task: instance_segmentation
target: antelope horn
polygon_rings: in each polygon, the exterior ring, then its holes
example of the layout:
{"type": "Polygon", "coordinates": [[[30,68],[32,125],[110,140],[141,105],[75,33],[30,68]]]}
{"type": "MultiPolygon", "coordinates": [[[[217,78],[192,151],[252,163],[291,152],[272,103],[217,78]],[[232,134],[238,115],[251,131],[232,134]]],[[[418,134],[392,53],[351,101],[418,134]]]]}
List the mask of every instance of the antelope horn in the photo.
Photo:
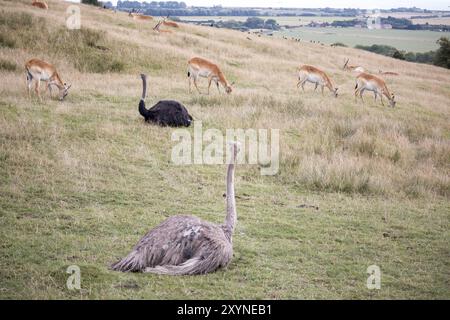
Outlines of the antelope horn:
{"type": "Polygon", "coordinates": [[[344,70],[346,68],[349,62],[349,58],[348,58],[345,63],[344,66],[344,70]]]}

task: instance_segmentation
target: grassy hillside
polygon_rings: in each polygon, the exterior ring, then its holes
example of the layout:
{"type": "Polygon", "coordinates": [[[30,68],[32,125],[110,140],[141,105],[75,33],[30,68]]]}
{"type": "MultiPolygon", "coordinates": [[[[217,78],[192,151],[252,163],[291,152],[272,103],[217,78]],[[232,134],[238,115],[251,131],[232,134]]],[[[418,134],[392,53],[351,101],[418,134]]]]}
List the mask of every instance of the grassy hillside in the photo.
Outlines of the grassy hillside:
{"type": "Polygon", "coordinates": [[[48,13],[31,7],[28,1],[0,1],[0,298],[62,298],[85,299],[116,298],[232,298],[306,299],[319,298],[450,298],[450,213],[450,71],[431,66],[411,64],[348,48],[336,48],[262,37],[247,40],[247,33],[184,25],[172,34],[152,33],[153,24],[135,23],[124,13],[116,13],[81,5],[82,30],[70,31],[65,28],[66,2],[50,1],[48,13]],[[220,224],[224,218],[225,166],[175,166],[170,162],[172,129],[145,124],[136,109],[141,88],[139,72],[148,73],[150,83],[149,104],[165,98],[181,100],[205,128],[276,128],[281,129],[281,159],[279,175],[262,177],[257,166],[238,166],[236,181],[238,224],[234,241],[234,258],[228,269],[197,277],[170,277],[141,274],[122,274],[109,271],[107,266],[126,253],[151,228],[173,214],[192,214],[220,224]],[[53,62],[64,81],[74,84],[66,101],[27,99],[23,63],[34,57],[53,62]],[[368,93],[365,105],[353,101],[354,76],[340,69],[346,57],[372,71],[395,71],[402,76],[386,79],[390,88],[397,94],[397,108],[381,107],[368,93]],[[210,96],[189,93],[186,75],[187,60],[196,54],[218,62],[230,81],[237,81],[232,95],[219,95],[214,87],[210,96]],[[311,85],[305,94],[296,90],[296,66],[309,63],[325,69],[340,88],[339,99],[313,92],[311,85]],[[81,267],[81,293],[66,290],[67,266],[75,264],[81,267]],[[371,291],[366,288],[366,268],[378,264],[382,272],[382,290],[371,291]],[[319,206],[319,210],[300,207],[304,204],[319,206]]]}

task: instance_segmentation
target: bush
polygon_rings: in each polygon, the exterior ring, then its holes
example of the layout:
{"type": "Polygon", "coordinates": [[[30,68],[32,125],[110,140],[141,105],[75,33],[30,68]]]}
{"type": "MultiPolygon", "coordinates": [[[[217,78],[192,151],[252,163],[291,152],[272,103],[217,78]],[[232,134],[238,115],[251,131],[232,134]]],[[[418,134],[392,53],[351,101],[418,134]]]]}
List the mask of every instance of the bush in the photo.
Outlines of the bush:
{"type": "Polygon", "coordinates": [[[397,50],[396,50],[392,56],[393,58],[401,60],[405,60],[405,57],[403,53],[397,50]]]}
{"type": "MultiPolygon", "coordinates": [[[[436,56],[437,52],[431,51],[423,53],[419,53],[400,51],[394,47],[389,46],[385,45],[378,45],[366,46],[358,45],[354,48],[360,49],[387,56],[397,59],[413,62],[431,64],[436,64],[436,56]]],[[[441,60],[445,61],[445,57],[441,60]]],[[[445,52],[445,49],[442,51],[445,52]]]]}
{"type": "Polygon", "coordinates": [[[100,6],[102,5],[101,2],[100,2],[97,0],[83,0],[81,1],[83,4],[87,4],[96,6],[100,6]]]}
{"type": "Polygon", "coordinates": [[[367,46],[359,45],[355,46],[355,48],[360,49],[367,51],[392,57],[398,50],[394,47],[386,45],[381,45],[375,44],[371,46],[367,46]]]}
{"type": "Polygon", "coordinates": [[[0,70],[11,71],[16,71],[17,69],[17,65],[6,60],[0,59],[0,70]]]}
{"type": "Polygon", "coordinates": [[[445,37],[441,37],[437,42],[440,46],[434,58],[434,64],[438,66],[444,67],[450,69],[450,43],[449,39],[445,37]]]}
{"type": "Polygon", "coordinates": [[[337,47],[349,47],[343,43],[339,42],[335,42],[337,43],[334,43],[330,46],[337,47]]]}

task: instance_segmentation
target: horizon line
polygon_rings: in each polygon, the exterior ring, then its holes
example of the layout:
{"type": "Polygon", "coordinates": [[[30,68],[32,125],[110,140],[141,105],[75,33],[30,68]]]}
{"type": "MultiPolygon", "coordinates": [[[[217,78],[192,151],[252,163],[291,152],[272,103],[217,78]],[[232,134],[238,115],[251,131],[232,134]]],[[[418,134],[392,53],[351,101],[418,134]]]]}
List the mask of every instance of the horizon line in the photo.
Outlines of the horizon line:
{"type": "MultiPolygon", "coordinates": [[[[294,7],[272,6],[229,6],[220,4],[202,5],[196,5],[188,4],[189,1],[176,1],[179,2],[184,2],[188,7],[205,8],[212,8],[216,7],[229,8],[259,9],[294,9],[299,10],[304,9],[308,10],[315,9],[337,9],[341,10],[346,9],[369,10],[382,10],[405,9],[416,9],[432,11],[446,12],[450,12],[450,9],[436,9],[421,7],[414,6],[408,7],[402,6],[386,8],[373,7],[369,8],[353,7],[332,7],[328,6],[308,7],[294,7]]],[[[111,2],[117,6],[117,2],[121,0],[108,0],[102,2],[111,2]]],[[[153,1],[149,0],[139,1],[141,0],[134,0],[143,3],[147,3],[149,4],[153,1]]],[[[81,0],[64,0],[71,2],[81,2],[81,0]]],[[[122,1],[128,1],[124,0],[122,1]]]]}

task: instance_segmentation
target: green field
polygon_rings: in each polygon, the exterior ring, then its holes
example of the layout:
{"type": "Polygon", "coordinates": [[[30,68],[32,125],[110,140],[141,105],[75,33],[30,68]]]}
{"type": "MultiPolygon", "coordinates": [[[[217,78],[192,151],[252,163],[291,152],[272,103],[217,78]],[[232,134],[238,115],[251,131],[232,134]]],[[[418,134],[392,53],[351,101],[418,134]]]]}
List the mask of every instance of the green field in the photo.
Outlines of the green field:
{"type": "MultiPolygon", "coordinates": [[[[428,31],[390,30],[374,30],[355,28],[318,28],[300,27],[302,28],[289,29],[278,32],[274,35],[298,38],[307,41],[312,41],[321,42],[327,44],[332,44],[337,42],[341,42],[351,47],[358,45],[367,45],[380,44],[393,46],[401,50],[416,52],[426,52],[431,50],[435,50],[439,47],[436,42],[441,36],[449,36],[448,33],[443,33],[428,31]]],[[[275,19],[281,25],[295,26],[306,25],[312,21],[319,22],[332,22],[336,20],[350,20],[354,18],[350,17],[271,17],[261,16],[262,19],[275,19]]],[[[193,21],[221,20],[226,21],[231,20],[244,21],[248,18],[244,16],[195,16],[191,17],[181,17],[182,20],[193,21]]]]}
{"type": "MultiPolygon", "coordinates": [[[[304,25],[308,24],[313,21],[318,22],[328,22],[330,23],[336,20],[350,20],[354,18],[350,17],[334,17],[330,16],[326,17],[297,17],[283,16],[279,17],[269,16],[259,16],[259,18],[265,19],[274,19],[281,25],[295,26],[304,25]]],[[[249,17],[243,16],[192,16],[187,17],[180,17],[181,20],[194,21],[203,21],[210,20],[221,21],[219,20],[226,21],[232,20],[239,21],[244,21],[249,17]]]]}
{"type": "Polygon", "coordinates": [[[439,47],[436,42],[441,36],[448,36],[448,33],[443,33],[428,31],[391,30],[374,30],[355,28],[313,28],[303,27],[301,28],[291,29],[278,32],[275,35],[282,36],[299,38],[306,41],[318,41],[327,44],[332,44],[338,42],[344,43],[348,46],[353,47],[357,45],[369,45],[378,44],[389,45],[401,50],[416,52],[426,52],[431,50],[435,50],[439,47]]]}

